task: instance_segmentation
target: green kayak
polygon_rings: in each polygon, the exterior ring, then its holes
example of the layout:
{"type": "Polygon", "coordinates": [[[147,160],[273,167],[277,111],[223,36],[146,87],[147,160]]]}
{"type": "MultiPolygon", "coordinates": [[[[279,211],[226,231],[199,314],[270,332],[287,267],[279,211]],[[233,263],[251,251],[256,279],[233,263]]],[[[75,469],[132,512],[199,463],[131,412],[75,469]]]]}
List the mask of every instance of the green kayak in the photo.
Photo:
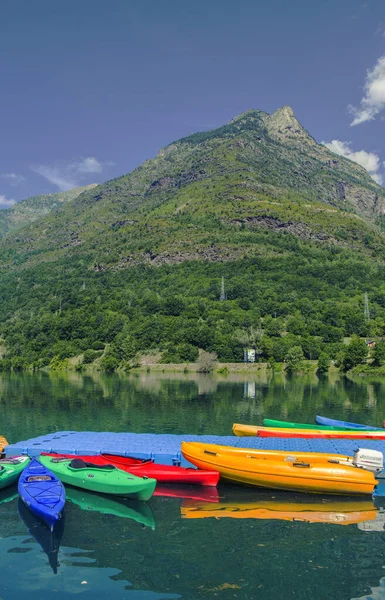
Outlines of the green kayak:
{"type": "Polygon", "coordinates": [[[0,489],[8,486],[12,484],[17,481],[20,475],[25,468],[30,462],[30,458],[27,456],[18,456],[16,457],[0,459],[0,489]]]}
{"type": "Polygon", "coordinates": [[[75,504],[83,510],[98,512],[104,514],[114,515],[119,517],[131,519],[154,530],[156,525],[154,516],[150,506],[146,503],[133,500],[126,501],[122,498],[116,499],[103,495],[82,490],[72,487],[66,487],[66,499],[75,504]]]}
{"type": "Polygon", "coordinates": [[[53,472],[63,483],[86,489],[90,491],[108,494],[123,496],[145,501],[150,499],[154,491],[156,484],[156,480],[151,478],[140,477],[127,473],[112,465],[99,466],[92,463],[86,462],[79,458],[71,459],[56,458],[51,456],[40,456],[39,459],[42,464],[53,472]]]}
{"type": "Polygon", "coordinates": [[[318,430],[333,431],[355,431],[346,427],[328,426],[324,426],[316,424],[306,424],[276,420],[272,419],[263,419],[263,425],[267,427],[275,427],[286,428],[318,430]]]}

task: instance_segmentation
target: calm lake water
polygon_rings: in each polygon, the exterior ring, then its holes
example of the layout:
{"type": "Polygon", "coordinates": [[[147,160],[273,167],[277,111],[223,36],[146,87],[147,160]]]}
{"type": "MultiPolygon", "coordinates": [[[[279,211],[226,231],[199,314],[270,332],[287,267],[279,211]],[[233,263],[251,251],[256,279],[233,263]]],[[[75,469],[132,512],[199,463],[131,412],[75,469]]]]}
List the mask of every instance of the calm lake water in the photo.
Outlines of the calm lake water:
{"type": "MultiPolygon", "coordinates": [[[[53,541],[45,529],[19,504],[16,487],[0,492],[0,600],[28,599],[102,598],[139,600],[216,598],[245,600],[290,599],[385,599],[385,513],[370,500],[318,497],[220,485],[217,498],[198,489],[202,499],[155,496],[147,503],[119,501],[69,489],[63,526],[53,541]]],[[[385,417],[385,380],[360,380],[353,382],[343,378],[262,378],[229,376],[223,380],[211,376],[138,374],[124,377],[102,374],[89,375],[34,374],[0,374],[1,433],[14,442],[57,430],[132,431],[138,432],[230,434],[233,421],[260,424],[265,416],[312,423],[316,414],[381,425],[385,417]]],[[[186,488],[183,495],[190,495],[194,490],[186,488]]]]}

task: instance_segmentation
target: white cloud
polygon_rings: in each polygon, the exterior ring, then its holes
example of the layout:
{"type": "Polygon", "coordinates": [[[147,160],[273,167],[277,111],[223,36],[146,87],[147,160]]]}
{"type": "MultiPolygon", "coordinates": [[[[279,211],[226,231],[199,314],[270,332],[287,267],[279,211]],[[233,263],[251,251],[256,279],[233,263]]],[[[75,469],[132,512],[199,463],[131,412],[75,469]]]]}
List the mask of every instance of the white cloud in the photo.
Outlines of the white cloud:
{"type": "Polygon", "coordinates": [[[16,201],[13,199],[7,199],[4,195],[0,194],[0,208],[8,208],[13,205],[14,205],[16,201]]]}
{"type": "Polygon", "coordinates": [[[12,186],[17,186],[25,182],[25,177],[22,175],[17,174],[12,172],[13,173],[5,173],[0,176],[8,180],[9,180],[12,186]]]}
{"type": "Polygon", "coordinates": [[[372,173],[371,176],[377,184],[382,185],[383,181],[383,178],[381,174],[379,173],[372,173]]]}
{"type": "Polygon", "coordinates": [[[380,57],[372,70],[368,70],[364,89],[365,93],[360,103],[360,107],[357,109],[351,106],[349,107],[354,116],[354,118],[351,125],[354,126],[373,119],[385,108],[385,55],[380,57]]]}
{"type": "Polygon", "coordinates": [[[100,174],[106,166],[113,164],[109,162],[101,162],[94,157],[87,157],[67,162],[59,162],[49,165],[35,165],[31,167],[34,172],[46,178],[51,183],[57,186],[62,192],[82,185],[89,174],[96,173],[100,174]]]}
{"type": "Polygon", "coordinates": [[[104,164],[100,162],[94,157],[89,157],[82,160],[77,164],[77,168],[79,172],[92,173],[100,173],[103,169],[104,164]]]}
{"type": "Polygon", "coordinates": [[[332,140],[330,143],[322,142],[328,149],[337,154],[348,158],[364,167],[375,181],[380,185],[382,184],[382,176],[379,172],[381,164],[379,157],[377,154],[363,150],[357,151],[352,150],[350,142],[345,142],[338,140],[332,140]]]}

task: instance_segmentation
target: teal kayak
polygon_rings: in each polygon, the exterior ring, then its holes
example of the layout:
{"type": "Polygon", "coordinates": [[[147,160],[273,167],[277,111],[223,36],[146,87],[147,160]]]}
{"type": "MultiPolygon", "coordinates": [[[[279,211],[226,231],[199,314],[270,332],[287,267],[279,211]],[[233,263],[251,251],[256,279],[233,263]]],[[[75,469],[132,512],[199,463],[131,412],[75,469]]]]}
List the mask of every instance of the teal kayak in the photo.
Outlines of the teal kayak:
{"type": "Polygon", "coordinates": [[[16,457],[0,459],[0,489],[11,485],[18,480],[20,475],[30,462],[30,458],[27,456],[19,456],[16,457]]]}
{"type": "Polygon", "coordinates": [[[116,499],[112,497],[90,492],[72,487],[67,487],[67,499],[83,510],[97,512],[104,514],[114,515],[119,517],[131,519],[154,530],[156,525],[154,517],[151,508],[148,504],[134,500],[126,500],[120,497],[116,499]]]}
{"type": "Polygon", "coordinates": [[[123,471],[112,465],[105,465],[101,466],[90,462],[86,462],[79,458],[71,459],[56,458],[51,456],[40,455],[40,460],[41,464],[50,469],[63,483],[71,485],[95,492],[123,496],[145,501],[150,499],[155,489],[156,483],[155,479],[143,477],[138,477],[123,471]]]}

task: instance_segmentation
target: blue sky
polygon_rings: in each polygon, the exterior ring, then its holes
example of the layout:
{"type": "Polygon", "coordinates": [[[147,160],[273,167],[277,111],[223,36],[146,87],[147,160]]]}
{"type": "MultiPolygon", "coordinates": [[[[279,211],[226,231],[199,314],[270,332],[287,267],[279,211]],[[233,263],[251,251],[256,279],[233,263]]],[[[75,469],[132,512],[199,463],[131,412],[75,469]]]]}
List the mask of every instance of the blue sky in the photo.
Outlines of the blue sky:
{"type": "Polygon", "coordinates": [[[385,182],[385,0],[379,0],[203,0],[186,1],[176,0],[3,0],[0,4],[0,122],[0,207],[34,194],[55,192],[78,185],[107,180],[130,171],[170,142],[191,133],[220,126],[245,110],[256,108],[271,112],[283,105],[290,105],[301,122],[317,140],[331,143],[333,149],[363,163],[378,180],[385,182]]]}

